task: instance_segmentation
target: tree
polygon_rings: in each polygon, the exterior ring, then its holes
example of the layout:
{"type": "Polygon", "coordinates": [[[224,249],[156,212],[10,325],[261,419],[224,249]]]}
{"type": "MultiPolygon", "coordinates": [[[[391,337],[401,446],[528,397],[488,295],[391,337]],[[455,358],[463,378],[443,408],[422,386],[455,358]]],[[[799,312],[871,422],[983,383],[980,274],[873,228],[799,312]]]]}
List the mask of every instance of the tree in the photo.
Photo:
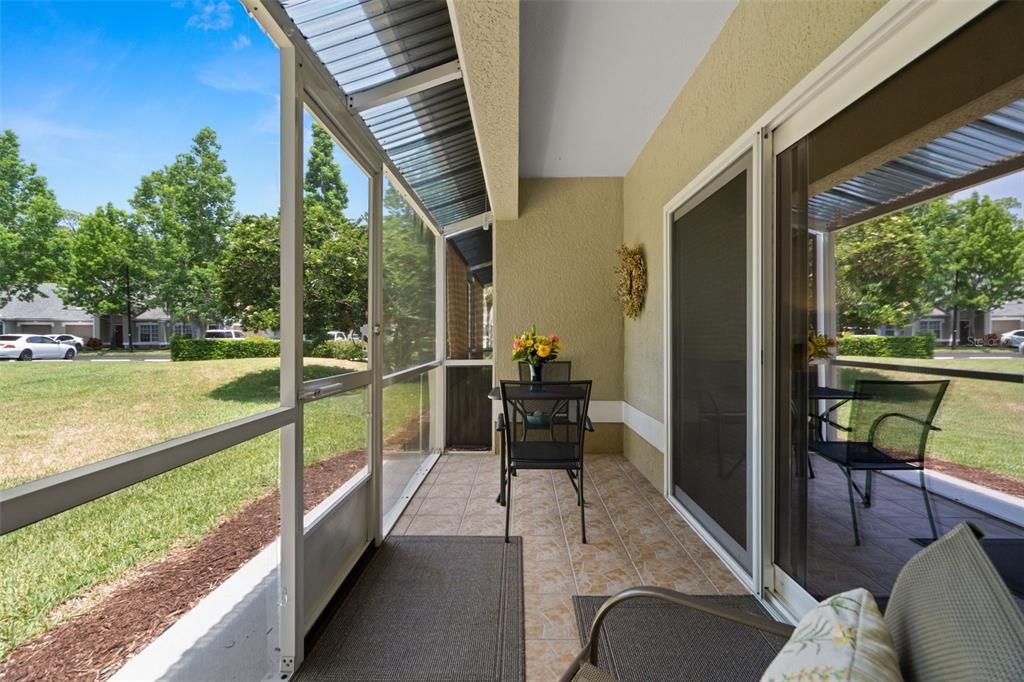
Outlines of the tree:
{"type": "Polygon", "coordinates": [[[216,264],[223,250],[225,234],[236,221],[234,206],[235,185],[220,154],[220,146],[212,129],[204,128],[195,135],[190,151],[178,155],[173,163],[142,178],[130,203],[148,232],[155,238],[155,258],[161,275],[157,288],[157,298],[166,311],[176,318],[203,321],[219,317],[221,298],[217,287],[216,264]]]}
{"type": "Polygon", "coordinates": [[[305,200],[307,207],[314,203],[322,206],[328,215],[344,217],[344,211],[348,205],[347,187],[342,178],[340,166],[334,159],[334,143],[328,132],[318,123],[312,122],[312,142],[304,180],[305,200]]]}
{"type": "Polygon", "coordinates": [[[943,309],[992,310],[1024,295],[1024,222],[1013,213],[1021,205],[1014,199],[994,199],[974,193],[969,197],[953,203],[944,197],[915,210],[915,217],[921,227],[930,265],[927,281],[928,294],[935,304],[943,309]]]}
{"type": "MultiPolygon", "coordinates": [[[[304,267],[303,271],[304,329],[307,336],[315,338],[329,331],[356,329],[366,322],[368,269],[368,232],[365,223],[351,221],[344,214],[348,201],[346,186],[341,176],[340,166],[333,160],[334,143],[324,129],[313,123],[313,143],[305,172],[304,215],[304,267]]],[[[218,268],[223,314],[239,321],[245,329],[254,330],[279,328],[279,229],[277,220],[268,216],[246,216],[226,234],[225,249],[218,268]]]]}
{"type": "Polygon", "coordinates": [[[384,358],[386,370],[407,367],[433,358],[435,335],[435,236],[410,206],[393,187],[387,187],[384,198],[383,241],[384,319],[385,339],[384,358]]]}
{"type": "MultiPolygon", "coordinates": [[[[66,271],[58,291],[65,303],[80,306],[93,315],[124,314],[130,318],[143,312],[153,305],[156,274],[153,268],[153,241],[128,214],[109,204],[79,219],[77,230],[70,242],[66,271]]],[[[134,345],[129,331],[129,346],[134,345]]]]}
{"type": "Polygon", "coordinates": [[[0,308],[14,298],[28,300],[37,293],[39,284],[54,279],[59,270],[62,243],[59,224],[63,214],[45,178],[36,174],[36,166],[21,159],[18,138],[12,130],[6,130],[0,137],[0,308]]]}
{"type": "Polygon", "coordinates": [[[836,239],[836,288],[839,328],[862,331],[885,326],[902,327],[930,309],[925,283],[929,265],[920,228],[909,213],[896,213],[840,231],[836,239]]]}
{"type": "Polygon", "coordinates": [[[226,234],[225,247],[217,266],[217,277],[224,316],[239,322],[246,329],[252,331],[280,329],[279,303],[280,297],[279,278],[280,249],[279,240],[279,222],[276,217],[264,215],[246,215],[226,234]]]}

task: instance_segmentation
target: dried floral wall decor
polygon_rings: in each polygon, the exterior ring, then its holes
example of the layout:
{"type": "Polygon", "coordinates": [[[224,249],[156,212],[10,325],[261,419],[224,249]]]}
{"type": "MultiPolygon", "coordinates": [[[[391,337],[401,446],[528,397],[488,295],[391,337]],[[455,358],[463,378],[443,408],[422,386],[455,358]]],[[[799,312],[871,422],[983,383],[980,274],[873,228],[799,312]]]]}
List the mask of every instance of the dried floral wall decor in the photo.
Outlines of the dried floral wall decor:
{"type": "Polygon", "coordinates": [[[638,318],[644,306],[647,286],[647,279],[646,266],[641,246],[632,248],[624,244],[619,247],[617,252],[620,262],[619,266],[616,270],[617,280],[617,296],[623,307],[623,312],[626,317],[634,319],[638,318]]]}

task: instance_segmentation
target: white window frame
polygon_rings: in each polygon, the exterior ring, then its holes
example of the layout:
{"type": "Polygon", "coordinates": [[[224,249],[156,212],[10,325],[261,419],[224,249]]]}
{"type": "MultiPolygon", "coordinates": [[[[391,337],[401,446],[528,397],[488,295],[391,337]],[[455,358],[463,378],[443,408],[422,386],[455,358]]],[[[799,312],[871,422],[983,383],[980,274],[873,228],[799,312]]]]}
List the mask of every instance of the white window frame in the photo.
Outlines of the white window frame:
{"type": "Polygon", "coordinates": [[[139,344],[149,344],[160,343],[160,325],[156,322],[136,322],[138,341],[139,344]],[[148,340],[144,339],[144,333],[152,337],[148,340]]]}

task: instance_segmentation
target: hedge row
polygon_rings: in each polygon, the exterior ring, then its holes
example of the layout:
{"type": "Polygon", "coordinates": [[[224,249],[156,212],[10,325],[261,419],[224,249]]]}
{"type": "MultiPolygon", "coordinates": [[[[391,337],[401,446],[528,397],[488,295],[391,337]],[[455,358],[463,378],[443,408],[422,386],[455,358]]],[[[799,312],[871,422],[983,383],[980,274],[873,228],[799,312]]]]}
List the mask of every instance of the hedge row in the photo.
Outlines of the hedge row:
{"type": "Polygon", "coordinates": [[[171,339],[171,358],[175,361],[192,361],[224,359],[279,357],[280,352],[279,341],[262,337],[254,336],[239,340],[226,340],[192,339],[181,337],[175,337],[171,339]]]}
{"type": "Polygon", "coordinates": [[[365,361],[367,357],[367,343],[357,340],[338,340],[334,341],[325,341],[316,344],[306,343],[305,353],[306,357],[329,358],[342,360],[365,361]]]}
{"type": "Polygon", "coordinates": [[[915,336],[882,336],[872,335],[860,336],[848,335],[839,337],[837,351],[839,355],[878,357],[932,358],[935,344],[935,337],[931,333],[915,336]]]}
{"type": "MultiPolygon", "coordinates": [[[[171,341],[171,358],[176,361],[193,361],[225,359],[278,357],[280,353],[280,341],[263,337],[254,336],[239,340],[224,340],[190,339],[182,337],[174,337],[171,341]]],[[[318,343],[305,343],[305,357],[329,358],[347,360],[365,361],[367,357],[367,347],[364,341],[325,341],[318,343]]]]}

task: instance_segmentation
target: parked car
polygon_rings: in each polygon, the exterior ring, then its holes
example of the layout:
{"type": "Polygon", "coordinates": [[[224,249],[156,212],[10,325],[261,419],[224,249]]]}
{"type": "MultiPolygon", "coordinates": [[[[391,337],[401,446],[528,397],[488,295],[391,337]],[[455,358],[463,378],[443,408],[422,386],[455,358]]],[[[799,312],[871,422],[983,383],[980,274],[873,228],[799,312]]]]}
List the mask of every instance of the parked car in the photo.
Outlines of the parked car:
{"type": "Polygon", "coordinates": [[[61,343],[74,346],[77,352],[81,352],[84,347],[84,339],[75,335],[65,334],[59,334],[57,335],[50,335],[49,337],[61,343]]]}
{"type": "Polygon", "coordinates": [[[239,340],[245,338],[243,332],[235,330],[209,330],[205,332],[205,339],[212,340],[239,340]]]}
{"type": "Polygon", "coordinates": [[[1024,329],[1018,329],[1002,334],[1000,338],[1000,344],[1006,346],[1017,348],[1021,348],[1024,343],[1024,329]]]}
{"type": "Polygon", "coordinates": [[[6,334],[0,336],[0,359],[14,359],[24,361],[30,361],[34,359],[58,359],[73,360],[77,354],[75,347],[69,344],[65,344],[47,336],[22,334],[6,334]]]}

